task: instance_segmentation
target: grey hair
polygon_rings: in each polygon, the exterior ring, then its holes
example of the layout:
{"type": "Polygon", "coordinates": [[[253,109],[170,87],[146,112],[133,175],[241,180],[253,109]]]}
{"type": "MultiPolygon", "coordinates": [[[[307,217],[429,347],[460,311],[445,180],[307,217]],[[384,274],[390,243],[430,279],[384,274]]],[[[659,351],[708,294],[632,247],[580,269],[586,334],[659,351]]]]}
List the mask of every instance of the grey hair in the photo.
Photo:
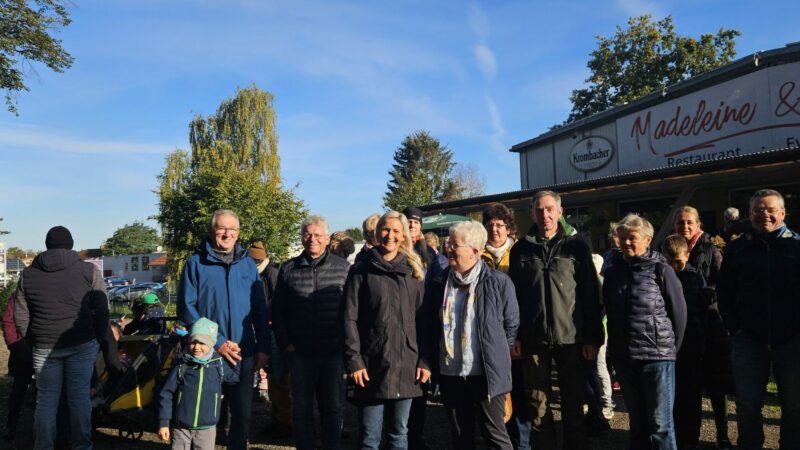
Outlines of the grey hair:
{"type": "Polygon", "coordinates": [[[749,202],[750,210],[752,210],[755,204],[755,202],[762,198],[772,196],[776,196],[779,200],[780,208],[783,209],[785,208],[785,203],[784,198],[781,193],[775,190],[771,189],[762,189],[755,192],[751,198],[749,202]]]}
{"type": "Polygon", "coordinates": [[[232,210],[228,209],[219,209],[214,211],[211,218],[209,227],[209,231],[213,233],[215,229],[217,218],[222,215],[229,215],[233,217],[241,224],[238,214],[232,210]]]}
{"type": "Polygon", "coordinates": [[[461,221],[450,226],[449,233],[452,239],[457,236],[461,237],[466,245],[481,252],[482,252],[488,239],[488,234],[485,227],[479,222],[473,220],[461,221]]]}
{"type": "Polygon", "coordinates": [[[557,193],[553,191],[547,190],[541,190],[534,194],[532,201],[532,206],[535,206],[536,202],[542,197],[549,196],[553,198],[559,208],[562,206],[561,200],[561,196],[557,193]]]}
{"type": "Polygon", "coordinates": [[[730,207],[725,209],[723,213],[724,219],[730,221],[734,221],[739,219],[740,213],[738,209],[734,207],[730,207]]]}
{"type": "Polygon", "coordinates": [[[642,234],[643,236],[652,238],[654,235],[654,229],[651,223],[646,219],[634,213],[630,213],[624,217],[621,221],[618,222],[617,229],[618,234],[624,231],[631,232],[636,231],[642,234]]]}
{"type": "Polygon", "coordinates": [[[301,237],[306,232],[308,225],[317,225],[323,227],[325,231],[324,232],[325,235],[329,234],[329,229],[327,220],[323,216],[317,215],[309,215],[302,221],[300,231],[301,237]]]}

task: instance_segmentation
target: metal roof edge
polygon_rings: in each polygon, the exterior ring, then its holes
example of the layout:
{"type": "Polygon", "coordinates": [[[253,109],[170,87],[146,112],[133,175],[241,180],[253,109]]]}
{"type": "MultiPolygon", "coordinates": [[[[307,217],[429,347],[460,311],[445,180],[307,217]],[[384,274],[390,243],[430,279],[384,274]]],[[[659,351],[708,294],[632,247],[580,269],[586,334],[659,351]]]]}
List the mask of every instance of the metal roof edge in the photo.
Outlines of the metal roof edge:
{"type": "Polygon", "coordinates": [[[539,186],[529,189],[508,192],[426,205],[419,208],[426,212],[485,203],[498,202],[506,200],[516,200],[531,196],[536,192],[543,190],[550,190],[561,193],[566,193],[575,188],[587,189],[607,187],[616,184],[644,181],[657,177],[668,177],[702,173],[709,168],[720,170],[740,167],[753,162],[762,162],[766,163],[788,161],[795,159],[800,159],[800,147],[784,147],[736,156],[728,157],[691,164],[622,173],[593,179],[539,186]]]}

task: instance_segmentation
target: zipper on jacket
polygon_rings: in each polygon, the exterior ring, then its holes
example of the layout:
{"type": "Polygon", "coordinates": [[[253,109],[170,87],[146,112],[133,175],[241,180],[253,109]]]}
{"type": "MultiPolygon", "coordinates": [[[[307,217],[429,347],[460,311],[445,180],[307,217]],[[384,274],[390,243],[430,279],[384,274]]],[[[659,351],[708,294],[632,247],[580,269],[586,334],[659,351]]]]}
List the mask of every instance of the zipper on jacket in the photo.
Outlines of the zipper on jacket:
{"type": "Polygon", "coordinates": [[[195,428],[198,426],[200,407],[203,387],[204,373],[204,368],[202,365],[200,368],[200,377],[197,395],[197,399],[195,407],[195,416],[193,424],[195,428]]]}
{"type": "Polygon", "coordinates": [[[215,419],[218,415],[218,401],[219,393],[215,392],[214,399],[214,413],[215,419]]]}
{"type": "MultiPolygon", "coordinates": [[[[479,346],[482,359],[482,364],[484,367],[484,377],[486,381],[487,389],[487,400],[491,402],[491,395],[489,391],[488,378],[489,373],[488,368],[486,364],[486,359],[483,345],[483,341],[482,328],[479,320],[478,319],[478,313],[483,310],[478,307],[477,300],[478,286],[476,283],[475,290],[476,300],[475,304],[476,310],[476,322],[479,346]]],[[[480,312],[481,317],[485,316],[482,312],[480,312]]],[[[463,363],[463,353],[462,355],[462,365],[463,363]]],[[[481,284],[481,281],[476,282],[481,284]]]]}

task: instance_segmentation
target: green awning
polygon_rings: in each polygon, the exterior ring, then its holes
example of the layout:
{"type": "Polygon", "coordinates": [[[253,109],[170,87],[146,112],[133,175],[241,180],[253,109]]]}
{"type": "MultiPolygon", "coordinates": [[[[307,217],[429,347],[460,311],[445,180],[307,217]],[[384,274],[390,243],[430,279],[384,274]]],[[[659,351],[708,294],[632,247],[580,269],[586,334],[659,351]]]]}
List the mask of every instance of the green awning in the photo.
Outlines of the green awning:
{"type": "Polygon", "coordinates": [[[427,231],[439,229],[444,229],[448,228],[453,224],[457,222],[471,220],[469,217],[449,214],[439,214],[431,216],[422,217],[422,230],[427,231]]]}

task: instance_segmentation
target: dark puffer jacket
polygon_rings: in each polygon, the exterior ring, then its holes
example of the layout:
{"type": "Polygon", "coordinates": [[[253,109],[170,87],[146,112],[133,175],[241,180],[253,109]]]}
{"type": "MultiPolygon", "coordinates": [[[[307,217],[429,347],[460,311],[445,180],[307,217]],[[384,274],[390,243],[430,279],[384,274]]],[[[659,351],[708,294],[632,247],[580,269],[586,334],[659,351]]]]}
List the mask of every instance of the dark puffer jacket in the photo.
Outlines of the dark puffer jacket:
{"type": "Polygon", "coordinates": [[[686,341],[691,340],[696,341],[705,337],[705,328],[706,318],[709,301],[709,292],[706,288],[706,282],[700,273],[687,263],[686,267],[676,275],[681,283],[685,301],[687,306],[687,322],[685,334],[686,341]]]}
{"type": "Polygon", "coordinates": [[[786,227],[771,236],[758,236],[752,230],[727,245],[717,288],[720,310],[727,326],[731,333],[743,332],[760,343],[777,346],[789,341],[800,333],[800,236],[786,227]]]}
{"type": "Polygon", "coordinates": [[[281,266],[275,291],[275,298],[272,303],[273,325],[278,346],[283,352],[291,344],[301,356],[322,356],[342,351],[341,323],[339,314],[343,298],[343,288],[350,266],[348,262],[326,250],[322,256],[314,260],[306,252],[286,262],[281,266]]]}
{"type": "Polygon", "coordinates": [[[366,368],[369,378],[365,388],[355,387],[354,400],[358,403],[369,402],[378,399],[400,399],[421,396],[421,388],[416,382],[416,368],[430,368],[425,334],[428,324],[422,322],[425,318],[422,310],[424,289],[424,282],[414,278],[406,257],[400,253],[390,262],[384,261],[377,249],[372,249],[368,258],[353,266],[345,287],[345,300],[343,314],[345,337],[345,366],[348,374],[366,368]]]}
{"type": "Polygon", "coordinates": [[[605,272],[603,293],[608,319],[609,351],[617,357],[625,357],[635,360],[675,360],[682,341],[686,325],[686,303],[683,296],[682,287],[673,269],[663,262],[663,257],[657,251],[649,250],[645,255],[626,260],[621,253],[615,256],[610,267],[605,272]]]}
{"type": "Polygon", "coordinates": [[[557,234],[546,243],[536,237],[535,224],[525,237],[516,243],[511,249],[508,273],[514,283],[520,311],[519,339],[523,345],[523,351],[530,353],[531,346],[550,345],[585,344],[603,345],[604,340],[598,280],[588,245],[578,236],[566,236],[560,225],[557,234]]]}
{"type": "MultiPolygon", "coordinates": [[[[476,313],[475,318],[489,396],[493,397],[510,391],[512,387],[510,349],[515,340],[519,323],[519,313],[513,284],[508,276],[479,260],[479,264],[484,264],[475,286],[476,304],[476,313]]],[[[449,268],[444,271],[442,279],[430,283],[425,299],[425,316],[432,319],[430,323],[431,335],[429,342],[432,346],[430,353],[434,359],[431,364],[437,371],[439,367],[438,359],[442,338],[441,310],[445,292],[446,283],[451,269],[449,268]]]]}

